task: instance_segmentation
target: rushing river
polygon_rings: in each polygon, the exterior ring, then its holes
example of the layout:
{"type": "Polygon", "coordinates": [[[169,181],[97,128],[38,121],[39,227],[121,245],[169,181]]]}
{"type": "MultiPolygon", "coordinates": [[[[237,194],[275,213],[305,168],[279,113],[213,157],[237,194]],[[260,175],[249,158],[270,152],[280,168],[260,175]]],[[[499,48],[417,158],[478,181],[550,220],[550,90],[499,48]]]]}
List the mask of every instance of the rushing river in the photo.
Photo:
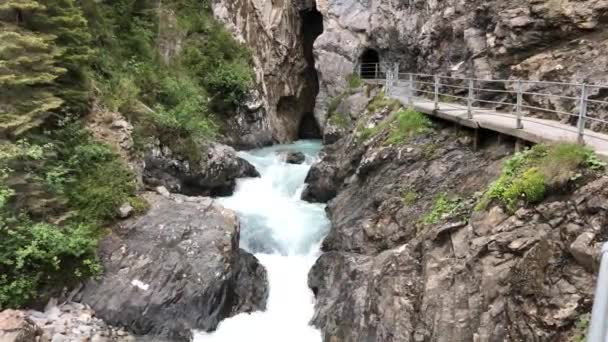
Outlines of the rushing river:
{"type": "Polygon", "coordinates": [[[318,256],[320,241],[326,233],[329,226],[323,205],[307,203],[300,199],[307,173],[321,149],[321,144],[316,141],[300,141],[290,145],[282,145],[246,152],[240,152],[240,156],[254,165],[261,174],[260,178],[239,180],[234,196],[221,199],[223,205],[236,211],[241,219],[241,247],[255,254],[267,270],[269,282],[269,297],[266,311],[249,314],[241,314],[223,321],[215,332],[209,334],[196,332],[194,342],[321,342],[321,333],[308,324],[313,315],[314,297],[307,285],[307,274],[318,256]],[[283,151],[298,151],[306,154],[306,161],[300,165],[287,164],[279,158],[278,153],[283,151]]]}

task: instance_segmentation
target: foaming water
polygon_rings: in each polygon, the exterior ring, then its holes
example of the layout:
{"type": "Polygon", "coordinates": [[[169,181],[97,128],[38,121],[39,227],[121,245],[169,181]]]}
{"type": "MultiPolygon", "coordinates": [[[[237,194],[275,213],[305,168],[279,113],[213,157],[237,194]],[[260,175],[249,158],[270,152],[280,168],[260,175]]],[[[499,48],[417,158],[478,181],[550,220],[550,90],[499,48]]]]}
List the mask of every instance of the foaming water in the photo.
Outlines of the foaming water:
{"type": "Polygon", "coordinates": [[[320,332],[308,324],[314,313],[314,297],[307,285],[307,274],[318,256],[320,241],[327,231],[329,224],[323,205],[308,203],[300,200],[305,178],[322,145],[315,141],[300,141],[290,145],[282,145],[246,152],[240,152],[240,156],[254,165],[261,174],[260,178],[243,179],[238,181],[237,188],[233,196],[221,199],[223,205],[236,211],[241,220],[241,247],[255,254],[267,271],[270,291],[266,311],[249,314],[241,314],[223,321],[215,332],[209,334],[201,332],[195,333],[194,342],[321,342],[320,332]],[[303,152],[306,156],[306,161],[300,165],[291,165],[282,161],[278,154],[284,151],[294,151],[303,152]]]}

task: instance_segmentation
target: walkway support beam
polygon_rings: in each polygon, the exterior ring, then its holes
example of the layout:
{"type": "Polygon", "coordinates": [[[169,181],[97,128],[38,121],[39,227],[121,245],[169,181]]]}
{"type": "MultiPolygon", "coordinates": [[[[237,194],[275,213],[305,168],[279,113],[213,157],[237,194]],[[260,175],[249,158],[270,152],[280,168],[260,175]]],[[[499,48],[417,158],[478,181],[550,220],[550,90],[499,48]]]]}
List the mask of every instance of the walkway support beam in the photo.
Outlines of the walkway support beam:
{"type": "Polygon", "coordinates": [[[606,341],[608,325],[608,293],[607,289],[608,283],[608,242],[603,244],[601,252],[601,260],[599,274],[597,282],[590,326],[589,328],[587,342],[604,342],[606,341]]]}
{"type": "Polygon", "coordinates": [[[580,144],[584,144],[584,132],[586,121],[588,101],[588,88],[586,84],[582,84],[581,86],[580,103],[578,123],[578,141],[580,144]]]}

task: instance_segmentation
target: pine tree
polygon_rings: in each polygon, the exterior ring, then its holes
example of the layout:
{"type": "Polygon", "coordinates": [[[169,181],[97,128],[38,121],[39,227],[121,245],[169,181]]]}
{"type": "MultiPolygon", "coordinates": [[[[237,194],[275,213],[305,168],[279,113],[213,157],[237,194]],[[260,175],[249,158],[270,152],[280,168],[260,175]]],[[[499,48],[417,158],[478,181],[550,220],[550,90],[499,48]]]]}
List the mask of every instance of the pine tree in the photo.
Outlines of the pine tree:
{"type": "Polygon", "coordinates": [[[61,53],[54,45],[55,36],[31,31],[23,27],[27,16],[45,9],[38,1],[22,0],[9,0],[0,4],[0,136],[11,136],[18,135],[42,122],[49,115],[51,110],[59,108],[63,101],[53,94],[50,87],[55,79],[65,72],[64,68],[57,66],[56,59],[61,53]]]}
{"type": "Polygon", "coordinates": [[[55,81],[58,95],[65,100],[70,110],[81,112],[85,110],[88,104],[89,95],[87,83],[86,71],[93,52],[91,48],[91,36],[88,30],[88,25],[81,8],[72,0],[40,0],[37,1],[45,7],[45,11],[37,11],[26,25],[33,31],[48,33],[57,37],[54,42],[62,53],[57,59],[59,66],[64,68],[68,71],[55,81]]]}

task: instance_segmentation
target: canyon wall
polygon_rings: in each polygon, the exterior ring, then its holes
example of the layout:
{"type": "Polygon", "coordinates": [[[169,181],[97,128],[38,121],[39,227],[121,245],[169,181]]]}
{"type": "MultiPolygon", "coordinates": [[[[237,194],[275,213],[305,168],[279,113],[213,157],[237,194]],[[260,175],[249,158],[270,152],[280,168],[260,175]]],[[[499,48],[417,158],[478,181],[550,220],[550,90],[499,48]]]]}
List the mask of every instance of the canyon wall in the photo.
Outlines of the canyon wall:
{"type": "Polygon", "coordinates": [[[306,113],[312,111],[311,104],[314,104],[316,76],[311,74],[315,69],[310,70],[304,49],[308,33],[318,31],[318,28],[302,28],[302,22],[311,6],[306,4],[297,5],[287,1],[248,0],[234,1],[217,0],[213,2],[213,14],[240,40],[249,46],[253,53],[259,94],[266,113],[267,128],[271,131],[274,139],[281,142],[291,141],[299,137],[300,125],[306,113]]]}
{"type": "MultiPolygon", "coordinates": [[[[267,123],[277,140],[284,141],[297,137],[297,128],[304,112],[311,111],[302,108],[314,104],[314,97],[306,92],[307,63],[302,47],[302,11],[318,9],[323,18],[323,32],[314,43],[315,64],[320,84],[314,112],[318,124],[323,127],[326,119],[327,103],[346,86],[346,78],[358,68],[362,54],[370,48],[377,52],[384,70],[398,65],[401,72],[438,73],[462,77],[544,80],[553,81],[603,83],[608,69],[608,40],[607,27],[608,1],[600,0],[572,1],[567,0],[465,1],[460,0],[438,1],[415,0],[401,1],[358,0],[354,1],[332,0],[277,2],[250,0],[231,2],[216,0],[214,4],[214,14],[230,27],[239,38],[250,46],[255,55],[260,91],[268,117],[267,123]]],[[[556,99],[528,97],[527,102],[559,110],[574,111],[575,103],[556,99]]],[[[528,85],[525,90],[533,92],[557,90],[554,85],[528,85]]],[[[559,90],[565,95],[576,95],[579,91],[575,86],[559,90]]],[[[604,97],[597,89],[590,97],[604,97]]],[[[304,31],[311,28],[309,23],[304,23],[304,31]]],[[[602,109],[598,109],[598,117],[604,117],[602,109]]],[[[569,120],[563,116],[556,119],[569,120]]]]}

